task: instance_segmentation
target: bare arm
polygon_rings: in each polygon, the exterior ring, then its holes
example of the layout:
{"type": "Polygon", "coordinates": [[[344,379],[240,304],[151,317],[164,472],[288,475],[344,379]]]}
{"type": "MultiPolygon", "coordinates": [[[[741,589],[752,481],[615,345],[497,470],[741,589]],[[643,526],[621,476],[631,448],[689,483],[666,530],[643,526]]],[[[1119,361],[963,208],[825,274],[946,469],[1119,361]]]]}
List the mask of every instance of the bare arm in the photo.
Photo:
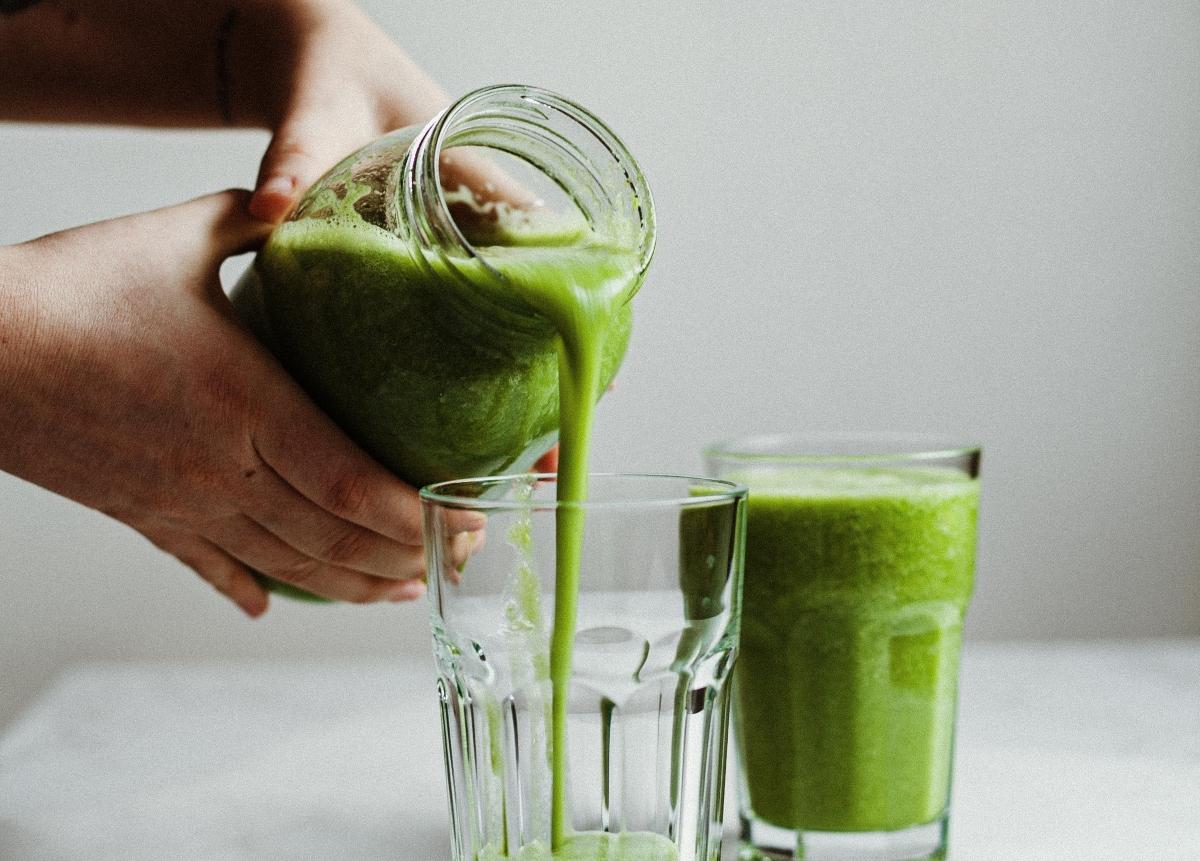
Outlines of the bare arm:
{"type": "Polygon", "coordinates": [[[43,0],[0,20],[0,120],[204,127],[227,125],[270,129],[274,136],[262,162],[251,212],[263,220],[281,220],[308,185],[343,156],[388,130],[425,120],[446,104],[445,94],[357,6],[347,0],[43,0]]]}
{"type": "MultiPolygon", "coordinates": [[[[219,71],[223,52],[228,63],[229,42],[239,16],[252,14],[246,3],[208,3],[197,0],[128,0],[118,3],[107,0],[44,0],[0,19],[0,80],[7,82],[0,90],[0,118],[19,121],[112,123],[169,126],[211,126],[223,123],[219,94],[225,73],[219,71]]],[[[239,121],[246,125],[267,125],[264,116],[254,116],[249,105],[239,105],[239,121]]]]}
{"type": "Polygon", "coordinates": [[[114,516],[190,566],[252,616],[264,612],[268,597],[249,572],[253,569],[326,597],[355,601],[404,600],[418,596],[423,565],[416,493],[354,447],[237,322],[218,282],[220,260],[257,244],[311,182],[337,159],[387,130],[423,120],[443,105],[443,93],[351,3],[330,0],[45,0],[0,20],[0,119],[203,126],[221,123],[223,110],[235,124],[268,127],[273,133],[254,196],[227,192],[166,209],[79,228],[0,250],[0,469],[114,516]]]}
{"type": "MultiPolygon", "coordinates": [[[[249,574],[251,568],[325,597],[351,601],[410,600],[422,594],[423,561],[417,492],[374,462],[334,426],[237,322],[217,280],[223,258],[255,246],[271,228],[245,214],[245,192],[224,192],[160,210],[77,228],[0,251],[0,469],[98,510],[130,526],[191,567],[253,617],[267,609],[267,595],[249,574]]],[[[482,521],[463,519],[461,529],[481,528],[482,521]]]]}

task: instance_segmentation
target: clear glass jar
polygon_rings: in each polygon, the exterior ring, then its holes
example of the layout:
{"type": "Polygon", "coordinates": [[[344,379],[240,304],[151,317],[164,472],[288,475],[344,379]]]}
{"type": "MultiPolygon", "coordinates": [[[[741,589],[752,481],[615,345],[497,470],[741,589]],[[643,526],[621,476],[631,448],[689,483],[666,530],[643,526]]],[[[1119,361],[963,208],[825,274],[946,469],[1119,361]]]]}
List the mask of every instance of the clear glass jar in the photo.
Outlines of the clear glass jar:
{"type": "MultiPolygon", "coordinates": [[[[411,485],[525,469],[553,445],[559,424],[555,327],[522,298],[521,277],[533,267],[544,277],[575,248],[606,246],[628,250],[637,270],[627,289],[630,298],[640,286],[654,246],[654,215],[649,189],[633,157],[615,135],[585,108],[552,93],[524,85],[486,87],[462,98],[424,125],[394,131],[346,157],[308,191],[291,217],[273,235],[230,296],[238,313],[323,409],[360,445],[411,485]],[[558,201],[531,205],[528,189],[494,166],[497,158],[519,161],[558,201]]],[[[602,357],[605,383],[615,375],[629,338],[628,304],[602,357]]]]}

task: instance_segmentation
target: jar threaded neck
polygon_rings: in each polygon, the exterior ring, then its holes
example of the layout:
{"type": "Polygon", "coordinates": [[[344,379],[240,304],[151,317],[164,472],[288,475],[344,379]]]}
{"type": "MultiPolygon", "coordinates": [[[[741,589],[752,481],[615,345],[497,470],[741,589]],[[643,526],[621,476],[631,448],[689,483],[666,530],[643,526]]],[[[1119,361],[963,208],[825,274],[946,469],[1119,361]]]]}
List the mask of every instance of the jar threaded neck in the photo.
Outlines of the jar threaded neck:
{"type": "Polygon", "coordinates": [[[584,108],[550,91],[522,85],[501,85],[484,88],[464,96],[432,119],[419,133],[397,176],[395,231],[404,230],[419,247],[451,260],[476,258],[488,266],[487,255],[471,243],[453,218],[443,185],[442,158],[450,148],[465,146],[493,148],[524,160],[555,183],[575,205],[595,238],[635,252],[640,273],[645,271],[653,252],[655,235],[653,204],[646,180],[630,152],[602,121],[584,108]]]}

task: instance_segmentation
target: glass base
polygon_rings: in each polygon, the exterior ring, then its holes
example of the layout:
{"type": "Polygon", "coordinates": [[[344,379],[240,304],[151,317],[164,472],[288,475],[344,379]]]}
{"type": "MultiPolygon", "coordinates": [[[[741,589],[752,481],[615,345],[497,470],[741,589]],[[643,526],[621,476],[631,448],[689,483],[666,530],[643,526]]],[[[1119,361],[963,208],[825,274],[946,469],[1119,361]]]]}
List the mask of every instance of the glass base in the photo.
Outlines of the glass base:
{"type": "Polygon", "coordinates": [[[893,831],[867,832],[837,832],[784,829],[742,814],[738,861],[868,861],[941,861],[946,858],[948,823],[948,813],[930,823],[893,831]]]}

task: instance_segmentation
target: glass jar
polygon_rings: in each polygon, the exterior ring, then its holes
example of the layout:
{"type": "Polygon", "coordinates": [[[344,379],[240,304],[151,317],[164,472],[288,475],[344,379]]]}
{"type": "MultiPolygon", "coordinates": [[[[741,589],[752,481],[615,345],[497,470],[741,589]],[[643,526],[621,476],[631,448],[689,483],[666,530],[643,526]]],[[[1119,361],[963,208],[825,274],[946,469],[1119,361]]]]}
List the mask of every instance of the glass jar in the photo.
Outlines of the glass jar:
{"type": "MultiPolygon", "coordinates": [[[[649,189],[633,157],[611,131],[587,110],[551,92],[522,85],[486,87],[460,99],[423,126],[395,130],[342,160],[309,190],[291,216],[272,236],[230,296],[238,313],[322,408],[364,449],[412,485],[526,469],[554,444],[559,424],[555,327],[525,299],[522,281],[534,267],[538,278],[553,276],[555,260],[569,262],[574,250],[607,246],[629,250],[637,270],[626,286],[629,299],[640,286],[654,246],[654,217],[649,189]],[[492,162],[497,151],[527,164],[560,198],[556,207],[537,200],[492,162]]],[[[603,380],[611,381],[627,346],[631,319],[627,305],[603,356],[603,380]]]]}

